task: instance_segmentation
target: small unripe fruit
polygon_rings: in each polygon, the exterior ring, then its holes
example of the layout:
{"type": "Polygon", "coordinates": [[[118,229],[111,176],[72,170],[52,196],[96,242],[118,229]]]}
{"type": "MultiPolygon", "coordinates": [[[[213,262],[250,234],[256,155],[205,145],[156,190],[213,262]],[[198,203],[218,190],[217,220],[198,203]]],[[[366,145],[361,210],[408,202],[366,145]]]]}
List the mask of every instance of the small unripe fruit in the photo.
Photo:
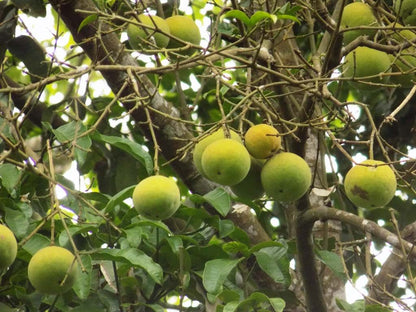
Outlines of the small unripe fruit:
{"type": "MultiPolygon", "coordinates": [[[[203,170],[201,162],[203,152],[204,152],[206,147],[217,140],[226,138],[225,131],[221,128],[209,135],[204,138],[195,145],[193,153],[193,161],[195,166],[200,173],[205,177],[207,177],[206,176],[203,170]]],[[[241,144],[242,144],[242,141],[239,135],[234,131],[230,129],[229,131],[231,139],[235,140],[241,144]]]]}
{"type": "MultiPolygon", "coordinates": [[[[360,2],[352,2],[344,7],[340,25],[340,30],[346,30],[350,28],[362,26],[377,26],[377,20],[370,6],[364,3],[360,2]]],[[[356,30],[347,31],[343,32],[343,41],[345,45],[349,43],[358,37],[364,35],[371,37],[375,36],[376,30],[374,29],[354,29],[356,30]]]]}
{"type": "Polygon", "coordinates": [[[169,218],[176,212],[180,205],[180,191],[175,181],[171,178],[159,175],[155,175],[146,178],[139,182],[134,189],[132,197],[134,206],[139,214],[149,219],[156,220],[163,220],[169,218]]]}
{"type": "Polygon", "coordinates": [[[252,200],[260,198],[264,193],[264,189],[261,183],[261,172],[263,164],[261,160],[251,158],[251,164],[250,169],[246,177],[240,182],[230,187],[233,193],[239,197],[246,200],[252,200]]]}
{"type": "Polygon", "coordinates": [[[416,24],[416,0],[395,0],[394,3],[394,9],[397,14],[401,18],[405,25],[410,25],[415,26],[416,24]]]}
{"type": "Polygon", "coordinates": [[[278,201],[287,202],[294,201],[302,197],[307,192],[311,185],[311,172],[309,167],[305,160],[296,154],[289,152],[282,152],[275,155],[267,161],[263,167],[261,174],[261,181],[267,195],[278,201]]]}
{"type": "Polygon", "coordinates": [[[366,208],[376,208],[385,206],[390,202],[394,195],[396,190],[397,184],[395,175],[392,169],[382,161],[374,160],[366,160],[361,163],[351,168],[347,173],[345,177],[344,184],[346,194],[350,201],[359,207],[366,208]]]}
{"type": "Polygon", "coordinates": [[[201,36],[200,31],[193,19],[187,16],[179,15],[173,15],[175,16],[167,17],[166,21],[169,27],[170,33],[172,36],[177,38],[180,40],[175,40],[175,38],[171,38],[169,42],[168,48],[176,48],[184,46],[184,42],[183,44],[182,41],[195,45],[199,45],[201,40],[201,36]]]}
{"type": "Polygon", "coordinates": [[[63,293],[71,289],[78,275],[78,265],[74,255],[68,250],[64,248],[56,246],[49,246],[44,248],[43,248],[36,252],[31,259],[28,266],[28,277],[30,282],[37,291],[43,294],[47,294],[54,295],[63,293]]]}
{"type": "Polygon", "coordinates": [[[201,163],[204,171],[208,179],[222,185],[227,185],[229,186],[234,185],[242,181],[248,173],[250,168],[250,156],[244,145],[232,139],[220,139],[208,145],[202,155],[201,163]]]}
{"type": "Polygon", "coordinates": [[[355,49],[347,54],[343,68],[345,78],[353,78],[356,80],[362,80],[362,83],[352,82],[355,87],[365,90],[370,90],[375,88],[378,86],[365,83],[363,82],[380,83],[385,83],[388,79],[388,75],[382,75],[391,72],[391,62],[388,54],[382,51],[362,46],[355,49]],[[373,76],[370,78],[363,78],[373,76]]]}
{"type": "Polygon", "coordinates": [[[245,145],[250,154],[255,158],[260,159],[264,159],[269,157],[276,153],[280,149],[281,145],[281,138],[278,131],[272,126],[265,124],[259,124],[250,127],[247,131],[245,135],[245,145]]]}
{"type": "Polygon", "coordinates": [[[15,260],[17,252],[17,242],[15,237],[13,233],[7,226],[0,224],[0,274],[10,266],[15,260]]]}
{"type": "Polygon", "coordinates": [[[169,34],[170,30],[166,20],[165,20],[158,16],[153,16],[142,14],[138,16],[138,21],[148,27],[138,25],[136,19],[133,19],[131,23],[129,23],[127,29],[127,33],[129,41],[131,48],[137,50],[141,50],[144,48],[164,48],[168,45],[170,38],[163,33],[169,34]]]}

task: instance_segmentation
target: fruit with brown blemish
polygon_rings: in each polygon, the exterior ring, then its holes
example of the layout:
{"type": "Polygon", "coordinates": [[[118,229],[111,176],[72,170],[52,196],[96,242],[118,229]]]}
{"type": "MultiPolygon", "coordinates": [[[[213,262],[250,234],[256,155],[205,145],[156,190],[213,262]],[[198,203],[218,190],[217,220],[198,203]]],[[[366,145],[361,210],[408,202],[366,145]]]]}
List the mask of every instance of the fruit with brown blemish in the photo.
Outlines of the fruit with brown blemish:
{"type": "Polygon", "coordinates": [[[350,201],[359,207],[366,208],[377,208],[386,206],[394,196],[397,186],[396,177],[391,167],[382,161],[376,160],[366,160],[349,169],[345,177],[344,184],[346,195],[350,201]]]}

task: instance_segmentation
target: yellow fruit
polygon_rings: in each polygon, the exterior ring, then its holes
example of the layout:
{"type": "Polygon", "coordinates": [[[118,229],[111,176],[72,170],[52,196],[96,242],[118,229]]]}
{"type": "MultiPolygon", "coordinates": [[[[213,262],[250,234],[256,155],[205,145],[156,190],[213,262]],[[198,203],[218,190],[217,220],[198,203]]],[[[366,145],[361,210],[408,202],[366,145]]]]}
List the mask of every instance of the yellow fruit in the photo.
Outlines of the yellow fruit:
{"type": "MultiPolygon", "coordinates": [[[[197,169],[202,175],[206,177],[206,176],[203,170],[201,162],[202,154],[207,146],[216,141],[225,138],[225,134],[224,130],[221,128],[216,131],[210,135],[207,136],[197,143],[194,148],[193,155],[193,160],[194,164],[197,169]]],[[[235,140],[242,144],[242,141],[239,135],[234,131],[230,129],[229,131],[230,133],[230,138],[235,140]]]]}
{"type": "Polygon", "coordinates": [[[353,78],[357,80],[363,81],[363,83],[353,83],[353,86],[365,90],[370,90],[378,87],[364,82],[379,83],[385,83],[388,79],[388,75],[382,75],[391,72],[391,62],[388,54],[385,52],[362,46],[364,47],[359,47],[347,54],[343,65],[344,77],[347,78],[353,78]],[[369,77],[372,76],[374,77],[364,79],[364,77],[369,77]]]}
{"type": "Polygon", "coordinates": [[[345,191],[347,196],[356,206],[364,208],[376,208],[385,206],[390,202],[394,195],[396,190],[397,184],[395,175],[392,169],[382,161],[372,160],[366,160],[361,163],[351,168],[346,174],[344,182],[345,191]]]}
{"type": "Polygon", "coordinates": [[[276,153],[280,149],[281,145],[281,138],[278,131],[272,126],[265,124],[259,124],[250,127],[245,135],[245,145],[250,154],[255,158],[260,159],[264,159],[269,157],[276,153]]]}
{"type": "Polygon", "coordinates": [[[43,248],[36,252],[31,259],[28,266],[28,277],[30,282],[37,291],[43,294],[51,294],[51,295],[63,293],[71,289],[78,275],[78,265],[74,255],[68,250],[64,248],[56,246],[49,246],[44,248],[43,248]]]}
{"type": "Polygon", "coordinates": [[[10,266],[14,261],[16,257],[17,251],[17,242],[15,237],[12,231],[6,226],[0,224],[0,274],[10,266]]]}
{"type": "Polygon", "coordinates": [[[178,38],[179,40],[172,38],[169,42],[168,48],[176,48],[184,46],[184,42],[183,44],[182,41],[190,43],[194,45],[200,45],[201,36],[200,31],[193,19],[187,16],[179,15],[174,15],[166,19],[170,32],[171,36],[178,38]]]}
{"type": "Polygon", "coordinates": [[[225,138],[215,141],[206,147],[201,159],[202,168],[208,179],[222,185],[234,185],[242,181],[248,173],[250,168],[250,156],[244,145],[232,139],[225,138]]]}
{"type": "Polygon", "coordinates": [[[394,10],[406,25],[410,25],[415,26],[416,24],[416,0],[395,0],[394,3],[394,10]]]}
{"type": "Polygon", "coordinates": [[[304,195],[308,190],[311,185],[311,172],[309,167],[305,160],[296,154],[288,152],[282,152],[275,155],[267,161],[263,167],[261,174],[261,181],[267,195],[278,201],[286,202],[295,201],[304,195]]]}
{"type": "Polygon", "coordinates": [[[251,158],[251,164],[250,169],[246,177],[240,182],[230,187],[233,193],[237,196],[243,199],[248,200],[253,200],[261,197],[264,193],[264,189],[261,183],[261,172],[263,163],[257,159],[251,158]]]}
{"type": "Polygon", "coordinates": [[[141,50],[144,48],[165,48],[168,44],[170,40],[169,36],[165,35],[164,33],[170,34],[169,27],[166,21],[158,16],[153,16],[142,14],[138,16],[138,21],[148,27],[141,26],[137,24],[137,19],[133,18],[131,23],[129,23],[127,29],[127,33],[129,41],[131,48],[137,50],[141,50]]]}
{"type": "MultiPolygon", "coordinates": [[[[343,12],[340,24],[340,30],[347,30],[348,28],[364,26],[377,26],[377,20],[370,6],[364,3],[360,2],[354,2],[345,6],[343,12]]],[[[343,41],[345,45],[349,43],[358,37],[366,35],[366,36],[373,37],[377,31],[374,29],[354,29],[356,30],[347,31],[343,32],[343,41]]]]}
{"type": "Polygon", "coordinates": [[[180,191],[175,181],[171,178],[159,175],[155,175],[146,178],[139,182],[134,189],[132,197],[134,206],[139,214],[147,218],[154,220],[163,220],[169,218],[176,212],[180,205],[180,191]]]}

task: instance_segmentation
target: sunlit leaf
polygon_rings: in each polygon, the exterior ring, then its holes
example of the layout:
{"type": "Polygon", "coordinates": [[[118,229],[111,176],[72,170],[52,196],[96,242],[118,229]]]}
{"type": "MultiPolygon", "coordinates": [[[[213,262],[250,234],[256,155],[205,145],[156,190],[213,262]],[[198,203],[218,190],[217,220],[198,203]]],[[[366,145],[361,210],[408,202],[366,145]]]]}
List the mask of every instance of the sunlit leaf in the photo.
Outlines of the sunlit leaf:
{"type": "Polygon", "coordinates": [[[224,282],[233,269],[235,268],[242,259],[215,259],[206,262],[205,267],[203,273],[203,284],[206,290],[210,293],[215,295],[220,293],[222,289],[224,282]]]}
{"type": "Polygon", "coordinates": [[[98,132],[94,132],[92,136],[93,140],[99,141],[100,142],[107,143],[123,150],[128,153],[144,165],[149,175],[153,172],[153,162],[152,158],[147,151],[145,151],[141,145],[133,141],[123,137],[120,137],[104,135],[98,132]]]}
{"type": "Polygon", "coordinates": [[[95,251],[92,257],[97,260],[104,260],[123,261],[129,263],[134,266],[139,267],[146,271],[149,275],[155,282],[159,284],[162,282],[163,274],[163,269],[147,255],[142,251],[138,249],[134,248],[127,248],[125,249],[102,249],[95,251]]]}

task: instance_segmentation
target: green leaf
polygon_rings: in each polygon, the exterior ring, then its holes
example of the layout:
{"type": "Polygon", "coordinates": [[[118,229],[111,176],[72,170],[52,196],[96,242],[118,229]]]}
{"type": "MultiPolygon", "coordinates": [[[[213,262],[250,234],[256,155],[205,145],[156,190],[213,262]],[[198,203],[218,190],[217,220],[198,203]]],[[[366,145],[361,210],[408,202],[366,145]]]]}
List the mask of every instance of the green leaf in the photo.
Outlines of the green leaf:
{"type": "Polygon", "coordinates": [[[251,28],[253,28],[255,25],[264,20],[269,19],[274,23],[277,21],[277,16],[264,11],[256,11],[250,18],[249,25],[247,25],[251,28]]]}
{"type": "Polygon", "coordinates": [[[235,228],[234,223],[230,220],[219,220],[219,236],[220,238],[224,238],[228,236],[233,232],[235,228]]]}
{"type": "Polygon", "coordinates": [[[247,245],[240,242],[234,241],[226,243],[225,242],[222,246],[222,247],[225,252],[234,254],[241,253],[245,256],[247,256],[251,253],[248,252],[249,250],[247,245]]]}
{"type": "Polygon", "coordinates": [[[148,152],[144,150],[142,146],[135,142],[123,137],[109,136],[98,133],[100,132],[96,132],[92,135],[92,139],[103,143],[107,143],[120,149],[128,153],[144,165],[148,174],[152,174],[153,170],[153,162],[152,158],[148,152]]]}
{"type": "Polygon", "coordinates": [[[340,278],[344,280],[346,280],[346,276],[344,271],[344,267],[341,259],[339,255],[333,252],[325,250],[316,250],[315,252],[319,260],[323,263],[330,268],[330,270],[340,278]]]}
{"type": "Polygon", "coordinates": [[[26,13],[32,16],[37,17],[45,17],[46,15],[46,8],[43,0],[11,0],[14,5],[26,13]]]}
{"type": "Polygon", "coordinates": [[[287,250],[287,246],[286,246],[280,242],[274,241],[265,241],[267,242],[262,242],[258,244],[249,249],[250,253],[253,253],[259,251],[264,248],[271,247],[279,247],[284,248],[285,252],[287,250]]]}
{"type": "Polygon", "coordinates": [[[42,46],[30,36],[23,35],[14,38],[8,41],[8,48],[11,54],[12,54],[23,62],[27,68],[30,73],[32,74],[31,79],[35,82],[42,78],[46,77],[49,69],[49,65],[45,58],[45,52],[42,46]]]}
{"type": "Polygon", "coordinates": [[[280,267],[279,268],[278,260],[272,256],[272,253],[269,253],[264,250],[253,253],[254,254],[257,262],[261,269],[271,277],[276,283],[287,284],[288,282],[280,267]]]}
{"type": "Polygon", "coordinates": [[[364,300],[358,300],[351,304],[347,302],[344,300],[336,298],[336,303],[339,308],[344,311],[349,312],[365,312],[365,304],[364,300]]]}
{"type": "Polygon", "coordinates": [[[91,139],[88,135],[83,135],[87,130],[84,124],[80,121],[72,121],[63,125],[56,129],[53,129],[50,124],[44,122],[44,126],[48,128],[56,137],[58,141],[64,144],[71,144],[74,148],[75,154],[75,158],[77,161],[79,166],[83,165],[87,158],[87,155],[92,144],[91,139]]]}
{"type": "Polygon", "coordinates": [[[206,262],[203,273],[203,284],[206,290],[210,293],[214,295],[219,294],[222,290],[223,285],[227,277],[230,273],[238,264],[243,258],[238,259],[217,259],[211,260],[206,262]]]}
{"type": "Polygon", "coordinates": [[[112,197],[108,202],[104,209],[104,210],[106,213],[111,212],[114,208],[116,206],[123,202],[126,199],[131,197],[133,193],[135,186],[133,185],[122,190],[113,196],[112,197]]]}
{"type": "Polygon", "coordinates": [[[137,267],[141,268],[149,274],[149,275],[156,283],[161,284],[163,277],[163,270],[159,264],[154,262],[150,257],[140,250],[135,248],[127,248],[123,249],[102,249],[98,250],[91,255],[96,260],[105,260],[120,261],[125,262],[137,267]]]}
{"type": "Polygon", "coordinates": [[[39,250],[50,245],[50,239],[42,234],[36,233],[22,246],[23,249],[31,255],[33,255],[39,250]]]}
{"type": "Polygon", "coordinates": [[[90,255],[80,255],[81,260],[83,268],[86,270],[84,271],[80,270],[78,278],[75,281],[73,288],[74,291],[81,300],[85,300],[89,297],[92,283],[92,261],[90,255]]]}
{"type": "Polygon", "coordinates": [[[89,24],[94,22],[98,19],[98,15],[96,14],[92,14],[88,16],[80,23],[80,24],[77,31],[79,33],[82,29],[83,28],[89,24]]]}
{"type": "Polygon", "coordinates": [[[285,305],[285,301],[280,298],[270,298],[263,293],[257,292],[253,292],[248,298],[240,302],[231,302],[226,304],[222,312],[249,311],[270,311],[265,309],[268,306],[273,308],[273,311],[279,312],[283,312],[285,305]]]}
{"type": "Polygon", "coordinates": [[[250,24],[250,20],[248,16],[242,11],[238,10],[230,10],[223,15],[222,18],[235,18],[241,21],[246,25],[248,26],[250,24]]]}
{"type": "Polygon", "coordinates": [[[21,181],[22,171],[20,170],[15,166],[11,164],[6,163],[1,165],[0,166],[0,175],[1,183],[2,185],[13,198],[17,195],[16,188],[20,183],[21,181]]]}
{"type": "Polygon", "coordinates": [[[219,187],[204,195],[203,198],[211,205],[224,217],[226,216],[231,208],[231,198],[229,194],[223,189],[219,187]]]}

